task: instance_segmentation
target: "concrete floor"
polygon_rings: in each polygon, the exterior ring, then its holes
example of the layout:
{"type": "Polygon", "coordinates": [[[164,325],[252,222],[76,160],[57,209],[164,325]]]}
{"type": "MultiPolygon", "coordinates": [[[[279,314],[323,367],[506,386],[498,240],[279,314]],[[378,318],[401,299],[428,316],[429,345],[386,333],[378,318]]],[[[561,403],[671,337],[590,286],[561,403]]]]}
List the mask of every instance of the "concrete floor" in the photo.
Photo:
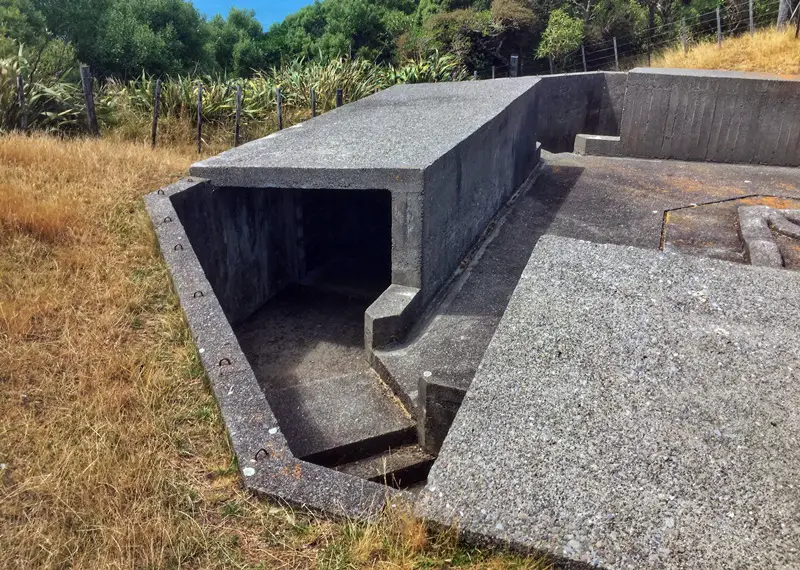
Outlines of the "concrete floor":
{"type": "Polygon", "coordinates": [[[404,393],[400,396],[413,407],[417,405],[418,383],[423,376],[459,391],[465,391],[471,381],[537,241],[545,233],[597,242],[657,249],[661,246],[663,220],[666,211],[698,204],[760,194],[800,199],[800,177],[796,168],[786,168],[598,157],[543,153],[541,176],[519,198],[488,242],[482,255],[474,259],[462,275],[454,281],[447,295],[412,332],[405,343],[377,352],[378,357],[390,375],[389,381],[404,393]]]}
{"type": "Polygon", "coordinates": [[[405,411],[392,396],[365,360],[363,348],[363,315],[370,302],[364,298],[315,288],[298,286],[288,289],[271,300],[248,320],[236,328],[236,334],[277,419],[293,453],[298,457],[322,464],[336,464],[352,459],[359,459],[390,447],[403,445],[414,441],[413,423],[405,411]]]}

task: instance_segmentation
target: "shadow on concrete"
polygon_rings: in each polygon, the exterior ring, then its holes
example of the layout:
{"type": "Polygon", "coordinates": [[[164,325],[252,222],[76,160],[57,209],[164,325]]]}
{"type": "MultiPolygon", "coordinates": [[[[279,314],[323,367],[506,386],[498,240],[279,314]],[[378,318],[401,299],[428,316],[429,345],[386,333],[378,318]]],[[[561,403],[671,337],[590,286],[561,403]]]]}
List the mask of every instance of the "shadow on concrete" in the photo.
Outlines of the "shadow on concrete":
{"type": "Polygon", "coordinates": [[[412,423],[388,395],[365,359],[363,348],[364,313],[372,299],[311,287],[295,285],[276,296],[250,318],[236,328],[236,334],[290,446],[296,456],[316,463],[333,464],[351,458],[372,454],[389,446],[407,443],[413,439],[412,423]]]}
{"type": "Polygon", "coordinates": [[[474,253],[473,261],[454,279],[440,299],[436,300],[427,314],[409,334],[405,342],[375,353],[387,371],[387,380],[399,392],[402,399],[412,408],[417,406],[418,384],[423,374],[432,381],[437,381],[462,390],[469,385],[534,247],[541,236],[545,234],[583,172],[581,167],[552,168],[545,165],[540,176],[533,185],[523,190],[517,199],[497,221],[497,228],[474,253]]]}

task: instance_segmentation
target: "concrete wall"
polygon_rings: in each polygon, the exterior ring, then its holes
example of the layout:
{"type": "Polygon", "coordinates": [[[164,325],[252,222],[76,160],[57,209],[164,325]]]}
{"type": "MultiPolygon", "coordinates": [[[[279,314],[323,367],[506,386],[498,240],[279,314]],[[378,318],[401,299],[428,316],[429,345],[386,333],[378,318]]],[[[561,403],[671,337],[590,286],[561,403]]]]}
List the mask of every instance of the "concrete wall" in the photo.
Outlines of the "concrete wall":
{"type": "Polygon", "coordinates": [[[247,317],[281,289],[298,278],[297,227],[295,220],[296,191],[287,190],[258,190],[242,188],[217,188],[206,182],[174,195],[171,200],[200,263],[229,321],[235,323],[247,317]]]}
{"type": "Polygon", "coordinates": [[[800,78],[752,73],[647,68],[629,71],[620,134],[623,155],[635,157],[796,166],[800,165],[800,78]]]}
{"type": "Polygon", "coordinates": [[[591,72],[585,73],[542,76],[536,87],[539,96],[539,110],[538,114],[539,140],[545,149],[552,152],[571,152],[576,135],[582,133],[605,135],[618,135],[625,91],[625,86],[627,74],[611,72],[591,72]]]}
{"type": "Polygon", "coordinates": [[[421,250],[423,299],[426,303],[452,275],[492,218],[531,173],[538,162],[537,143],[537,94],[534,88],[520,96],[490,122],[484,125],[425,170],[423,198],[423,226],[421,250]]]}

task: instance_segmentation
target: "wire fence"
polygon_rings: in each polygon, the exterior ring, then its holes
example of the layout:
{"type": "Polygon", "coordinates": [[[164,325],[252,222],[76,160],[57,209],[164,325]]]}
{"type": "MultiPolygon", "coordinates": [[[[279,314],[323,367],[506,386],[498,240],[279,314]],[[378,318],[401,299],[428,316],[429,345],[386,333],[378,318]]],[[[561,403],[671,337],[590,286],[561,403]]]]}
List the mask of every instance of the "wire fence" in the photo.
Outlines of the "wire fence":
{"type": "MultiPolygon", "coordinates": [[[[625,70],[639,66],[650,66],[652,57],[665,50],[681,47],[686,51],[702,41],[716,38],[721,43],[724,39],[747,33],[754,33],[755,29],[776,24],[781,0],[732,0],[712,11],[691,14],[666,23],[648,28],[634,35],[613,37],[598,42],[586,43],[569,53],[557,59],[525,58],[513,56],[507,64],[496,66],[477,75],[480,79],[559,73],[608,70],[625,70]]],[[[800,10],[795,9],[794,13],[790,13],[800,25],[800,10]]]]}

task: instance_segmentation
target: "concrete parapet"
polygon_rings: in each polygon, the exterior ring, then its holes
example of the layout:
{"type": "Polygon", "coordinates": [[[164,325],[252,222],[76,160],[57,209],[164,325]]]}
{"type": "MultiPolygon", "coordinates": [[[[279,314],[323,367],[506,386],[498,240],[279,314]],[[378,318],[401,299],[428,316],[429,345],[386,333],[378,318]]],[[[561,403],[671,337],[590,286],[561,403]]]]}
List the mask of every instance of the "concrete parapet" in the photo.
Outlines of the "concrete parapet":
{"type": "Polygon", "coordinates": [[[571,152],[575,138],[580,133],[589,133],[601,135],[618,135],[620,126],[627,74],[615,72],[590,72],[544,76],[536,87],[539,99],[538,110],[538,136],[544,148],[551,152],[571,152]]]}
{"type": "Polygon", "coordinates": [[[800,165],[800,77],[723,71],[637,68],[628,73],[620,133],[623,154],[633,157],[795,166],[800,165]]]}
{"type": "Polygon", "coordinates": [[[538,163],[536,77],[479,82],[444,83],[397,86],[348,105],[310,121],[228,151],[191,166],[191,174],[208,178],[213,186],[247,188],[268,194],[299,189],[313,190],[387,191],[391,192],[391,284],[419,288],[423,303],[427,303],[450,277],[498,209],[528,176],[538,163]]]}

